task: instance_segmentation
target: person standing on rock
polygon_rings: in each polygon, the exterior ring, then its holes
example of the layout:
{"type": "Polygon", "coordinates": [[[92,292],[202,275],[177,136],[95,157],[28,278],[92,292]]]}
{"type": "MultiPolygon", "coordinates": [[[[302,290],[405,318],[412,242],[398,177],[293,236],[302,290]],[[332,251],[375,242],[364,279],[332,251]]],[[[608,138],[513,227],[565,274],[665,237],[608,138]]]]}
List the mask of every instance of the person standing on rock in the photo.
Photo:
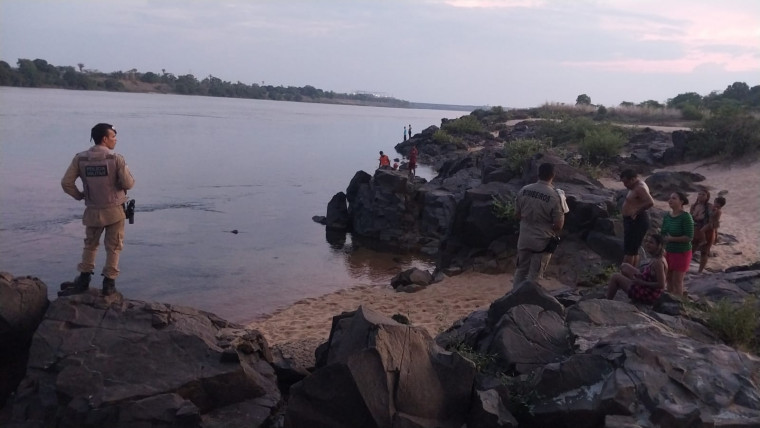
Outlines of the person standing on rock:
{"type": "Polygon", "coordinates": [[[389,167],[390,167],[390,160],[388,156],[382,151],[379,152],[380,155],[378,168],[389,167]]]}
{"type": "Polygon", "coordinates": [[[628,190],[627,194],[622,207],[622,211],[624,231],[623,243],[624,253],[623,263],[627,263],[638,268],[639,262],[639,249],[650,226],[648,211],[654,204],[654,200],[651,195],[648,187],[640,178],[636,172],[630,169],[625,169],[620,174],[620,179],[623,184],[628,190]]]}
{"type": "Polygon", "coordinates": [[[564,212],[560,196],[552,184],[555,174],[555,166],[550,163],[544,163],[539,166],[537,182],[523,187],[517,194],[515,209],[516,218],[520,220],[520,227],[517,248],[517,266],[514,276],[514,287],[526,280],[534,281],[542,278],[550,259],[553,251],[550,247],[553,238],[558,237],[564,225],[564,212]]]}
{"type": "Polygon", "coordinates": [[[405,142],[407,139],[407,128],[408,127],[404,126],[403,135],[403,141],[405,142]]]}
{"type": "Polygon", "coordinates": [[[77,267],[79,274],[71,285],[58,293],[62,296],[82,293],[88,290],[91,277],[95,267],[95,260],[101,236],[105,230],[104,245],[106,249],[106,261],[102,271],[103,278],[102,289],[103,296],[115,293],[115,279],[119,274],[118,263],[123,244],[126,214],[123,206],[127,201],[127,191],[133,187],[135,182],[123,156],[112,152],[117,142],[116,131],[111,124],[99,123],[91,129],[91,138],[95,144],[88,150],[75,155],[61,181],[63,191],[78,201],[84,199],[86,206],[82,221],[86,227],[83,251],[81,261],[77,267]],[[76,184],[77,177],[82,181],[83,189],[81,192],[76,184]]]}
{"type": "Polygon", "coordinates": [[[671,209],[670,213],[665,215],[662,222],[661,232],[665,246],[668,269],[667,274],[667,291],[677,296],[683,296],[684,277],[689,268],[692,257],[692,242],[694,234],[694,222],[690,213],[684,210],[684,206],[690,204],[684,192],[674,192],[669,196],[668,203],[671,209]]]}
{"type": "Polygon", "coordinates": [[[417,159],[418,153],[416,146],[413,146],[409,154],[409,162],[408,166],[409,170],[409,175],[413,178],[416,174],[417,159]]]}

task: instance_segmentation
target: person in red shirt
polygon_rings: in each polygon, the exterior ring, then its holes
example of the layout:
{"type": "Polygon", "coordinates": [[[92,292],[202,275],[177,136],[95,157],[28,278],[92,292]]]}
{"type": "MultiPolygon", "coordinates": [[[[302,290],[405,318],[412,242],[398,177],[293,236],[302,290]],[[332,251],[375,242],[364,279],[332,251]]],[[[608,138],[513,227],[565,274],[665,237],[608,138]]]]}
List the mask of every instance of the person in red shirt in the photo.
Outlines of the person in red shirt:
{"type": "Polygon", "coordinates": [[[379,163],[379,168],[386,167],[390,167],[390,160],[388,156],[383,153],[383,150],[378,153],[380,154],[379,163]]]}
{"type": "Polygon", "coordinates": [[[409,173],[413,178],[416,174],[416,170],[417,162],[418,151],[416,147],[417,146],[413,146],[409,154],[409,173]]]}

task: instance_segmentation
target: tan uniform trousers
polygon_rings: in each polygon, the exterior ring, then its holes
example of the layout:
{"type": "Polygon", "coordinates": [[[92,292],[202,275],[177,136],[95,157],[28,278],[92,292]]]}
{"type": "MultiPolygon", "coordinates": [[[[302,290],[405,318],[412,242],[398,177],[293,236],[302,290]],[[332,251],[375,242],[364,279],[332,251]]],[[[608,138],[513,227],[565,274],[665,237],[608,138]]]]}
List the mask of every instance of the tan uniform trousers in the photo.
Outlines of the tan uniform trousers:
{"type": "Polygon", "coordinates": [[[115,223],[105,226],[87,226],[81,263],[78,266],[78,271],[83,272],[93,272],[95,267],[95,260],[101,235],[105,229],[104,245],[106,250],[106,261],[102,271],[103,276],[114,279],[119,275],[118,264],[121,250],[123,249],[125,225],[125,220],[123,219],[115,223]]]}
{"type": "Polygon", "coordinates": [[[518,250],[517,259],[517,267],[514,276],[513,287],[515,287],[527,279],[534,282],[540,279],[543,279],[545,270],[551,258],[552,254],[547,252],[537,253],[529,249],[525,249],[523,250],[518,250]]]}

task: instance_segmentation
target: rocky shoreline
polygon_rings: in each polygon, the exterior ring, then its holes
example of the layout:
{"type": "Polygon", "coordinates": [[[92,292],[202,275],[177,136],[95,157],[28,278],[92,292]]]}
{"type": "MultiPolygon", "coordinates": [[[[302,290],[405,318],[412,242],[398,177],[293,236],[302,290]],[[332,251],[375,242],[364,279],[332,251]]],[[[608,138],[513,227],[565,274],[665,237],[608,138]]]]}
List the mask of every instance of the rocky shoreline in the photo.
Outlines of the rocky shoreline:
{"type": "MultiPolygon", "coordinates": [[[[168,304],[130,300],[119,293],[104,298],[96,291],[47,301],[47,286],[36,278],[0,273],[0,370],[0,424],[4,427],[280,427],[680,427],[760,427],[760,357],[730,346],[711,327],[710,311],[725,303],[738,308],[760,295],[760,263],[740,266],[693,279],[686,301],[666,294],[652,307],[633,305],[620,292],[615,300],[603,300],[603,288],[582,284],[622,258],[617,210],[621,192],[607,189],[597,180],[552,153],[536,153],[520,174],[507,168],[502,144],[532,131],[530,121],[492,133],[462,136],[458,144],[443,145],[433,140],[434,126],[396,147],[403,154],[416,144],[422,161],[436,166],[440,174],[428,183],[405,172],[379,169],[372,175],[359,171],[346,188],[331,200],[322,222],[334,233],[351,233],[402,251],[421,251],[438,258],[437,270],[425,276],[412,271],[393,280],[396,291],[419,292],[444,277],[466,272],[505,273],[513,268],[515,224],[495,216],[494,198],[510,198],[525,183],[534,181],[537,163],[549,160],[558,165],[556,185],[566,192],[570,209],[562,242],[548,274],[564,285],[549,290],[528,281],[434,336],[401,314],[379,313],[364,305],[334,316],[326,341],[310,341],[314,358],[301,347],[271,346],[262,332],[223,320],[210,313],[168,304]]],[[[633,165],[642,172],[681,162],[689,132],[671,134],[644,129],[629,141],[617,168],[633,165]]],[[[655,177],[649,187],[663,191],[693,185],[698,176],[674,173],[655,177]]],[[[663,212],[655,210],[655,228],[663,212]]]]}

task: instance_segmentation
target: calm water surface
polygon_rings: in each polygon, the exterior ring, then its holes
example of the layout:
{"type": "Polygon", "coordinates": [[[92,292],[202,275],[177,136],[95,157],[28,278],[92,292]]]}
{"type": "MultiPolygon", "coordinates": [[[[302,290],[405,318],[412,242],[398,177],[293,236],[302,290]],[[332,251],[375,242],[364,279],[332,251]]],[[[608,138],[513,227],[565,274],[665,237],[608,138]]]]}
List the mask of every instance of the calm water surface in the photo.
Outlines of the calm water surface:
{"type": "MultiPolygon", "coordinates": [[[[89,129],[97,122],[113,123],[118,131],[117,152],[125,156],[137,183],[129,195],[138,202],[135,224],[128,224],[117,287],[129,298],[193,306],[242,323],[299,300],[358,285],[387,286],[392,275],[412,266],[429,267],[430,261],[414,256],[377,253],[353,243],[349,234],[344,245],[327,242],[324,227],[310,220],[313,215],[325,215],[327,201],[337,192],[344,191],[356,171],[375,172],[379,149],[394,156],[393,146],[402,140],[404,125],[411,124],[415,133],[446,118],[461,117],[465,112],[379,108],[151,94],[129,94],[41,89],[0,88],[0,269],[16,276],[34,275],[46,282],[52,300],[61,282],[73,279],[80,256],[84,231],[80,217],[85,206],[62,192],[59,181],[74,154],[89,147],[89,129]]],[[[435,173],[422,166],[417,172],[430,180],[435,173]]],[[[101,247],[95,272],[99,274],[105,255],[101,247]]]]}

